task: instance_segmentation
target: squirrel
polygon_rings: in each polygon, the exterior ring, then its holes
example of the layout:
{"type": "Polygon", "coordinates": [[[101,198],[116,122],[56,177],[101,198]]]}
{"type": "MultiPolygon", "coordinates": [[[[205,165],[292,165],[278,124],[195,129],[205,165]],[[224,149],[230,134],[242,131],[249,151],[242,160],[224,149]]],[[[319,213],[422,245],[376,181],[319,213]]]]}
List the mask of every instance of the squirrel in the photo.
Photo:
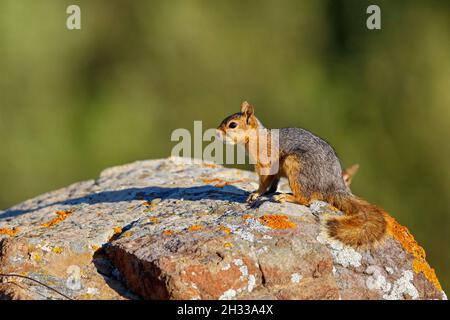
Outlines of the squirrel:
{"type": "MultiPolygon", "coordinates": [[[[255,170],[259,176],[259,188],[248,197],[247,202],[253,203],[263,194],[275,193],[281,177],[287,177],[292,193],[275,194],[272,198],[277,202],[289,202],[309,206],[312,201],[319,200],[327,202],[344,213],[344,216],[336,216],[326,217],[324,221],[324,228],[329,237],[354,248],[368,249],[381,242],[386,235],[388,214],[382,209],[352,194],[349,187],[352,177],[358,169],[356,165],[343,172],[340,162],[334,149],[324,140],[305,129],[295,128],[266,129],[254,114],[254,107],[245,101],[241,105],[241,111],[225,118],[216,130],[216,135],[227,143],[236,144],[243,144],[249,156],[255,159],[255,170]],[[261,138],[261,134],[276,134],[278,139],[278,146],[271,151],[270,159],[277,161],[278,169],[274,172],[267,172],[267,164],[263,164],[257,150],[251,147],[251,137],[261,138]]],[[[269,166],[273,166],[273,162],[269,162],[269,166]]]]}

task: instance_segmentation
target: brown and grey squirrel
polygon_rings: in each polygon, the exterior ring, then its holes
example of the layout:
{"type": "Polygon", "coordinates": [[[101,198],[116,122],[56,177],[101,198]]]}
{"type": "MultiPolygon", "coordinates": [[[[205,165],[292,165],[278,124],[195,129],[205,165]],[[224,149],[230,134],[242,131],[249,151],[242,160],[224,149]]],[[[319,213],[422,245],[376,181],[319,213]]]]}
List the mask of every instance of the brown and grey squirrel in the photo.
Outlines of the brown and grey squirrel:
{"type": "Polygon", "coordinates": [[[382,240],[386,234],[387,226],[387,213],[382,209],[352,194],[349,187],[353,175],[358,167],[352,167],[347,171],[343,172],[338,158],[333,148],[325,141],[307,130],[299,128],[288,128],[276,129],[278,142],[277,147],[270,156],[278,161],[277,171],[268,174],[254,149],[249,147],[251,137],[259,137],[260,133],[275,134],[275,129],[266,129],[255,116],[253,106],[244,101],[241,105],[241,111],[225,118],[217,129],[217,133],[223,140],[235,144],[244,144],[248,153],[256,160],[255,169],[259,176],[259,188],[247,198],[247,202],[253,202],[266,193],[275,192],[280,178],[286,176],[293,194],[278,194],[273,196],[274,200],[280,202],[291,202],[304,205],[308,205],[315,200],[325,201],[342,211],[345,215],[326,218],[324,225],[329,236],[355,248],[370,248],[382,240]]]}

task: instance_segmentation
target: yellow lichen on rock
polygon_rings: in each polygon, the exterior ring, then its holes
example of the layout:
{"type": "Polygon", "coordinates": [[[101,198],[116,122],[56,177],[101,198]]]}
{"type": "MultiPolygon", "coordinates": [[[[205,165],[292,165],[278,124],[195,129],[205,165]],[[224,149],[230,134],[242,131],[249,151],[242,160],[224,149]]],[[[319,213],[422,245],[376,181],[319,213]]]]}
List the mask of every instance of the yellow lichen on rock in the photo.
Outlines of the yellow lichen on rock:
{"type": "Polygon", "coordinates": [[[62,249],[59,247],[55,247],[51,250],[55,253],[60,254],[62,253],[62,249]]]}
{"type": "Polygon", "coordinates": [[[126,238],[129,237],[130,237],[135,233],[132,231],[126,231],[122,236],[126,238]]]}
{"type": "Polygon", "coordinates": [[[416,273],[422,272],[423,274],[437,289],[442,290],[441,286],[433,268],[427,263],[425,250],[420,246],[406,227],[399,224],[393,217],[389,216],[388,219],[388,233],[394,237],[402,246],[405,250],[414,256],[413,265],[413,271],[416,273]]]}
{"type": "Polygon", "coordinates": [[[153,224],[159,223],[159,218],[157,217],[150,217],[149,220],[150,222],[155,223],[153,224]]]}

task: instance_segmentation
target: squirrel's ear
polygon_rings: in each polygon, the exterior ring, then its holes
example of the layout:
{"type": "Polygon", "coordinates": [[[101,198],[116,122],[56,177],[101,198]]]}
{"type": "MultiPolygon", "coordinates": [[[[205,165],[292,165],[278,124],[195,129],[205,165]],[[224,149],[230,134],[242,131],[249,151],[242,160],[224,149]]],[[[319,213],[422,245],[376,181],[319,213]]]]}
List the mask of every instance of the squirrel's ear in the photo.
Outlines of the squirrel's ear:
{"type": "Polygon", "coordinates": [[[241,105],[241,113],[245,114],[247,117],[248,119],[252,114],[253,116],[254,110],[253,106],[251,106],[247,101],[243,101],[241,105]]]}
{"type": "Polygon", "coordinates": [[[348,188],[349,187],[350,187],[352,180],[355,174],[358,172],[359,168],[359,164],[355,164],[345,170],[344,171],[342,175],[344,182],[348,188]]]}

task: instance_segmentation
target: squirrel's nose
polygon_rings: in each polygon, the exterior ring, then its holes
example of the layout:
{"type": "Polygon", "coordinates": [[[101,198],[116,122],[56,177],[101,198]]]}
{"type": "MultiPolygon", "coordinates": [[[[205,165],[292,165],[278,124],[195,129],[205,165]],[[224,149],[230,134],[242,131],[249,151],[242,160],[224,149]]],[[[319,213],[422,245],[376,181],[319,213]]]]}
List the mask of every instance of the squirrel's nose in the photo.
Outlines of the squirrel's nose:
{"type": "Polygon", "coordinates": [[[218,138],[222,138],[222,131],[218,129],[216,129],[216,137],[218,138]]]}

